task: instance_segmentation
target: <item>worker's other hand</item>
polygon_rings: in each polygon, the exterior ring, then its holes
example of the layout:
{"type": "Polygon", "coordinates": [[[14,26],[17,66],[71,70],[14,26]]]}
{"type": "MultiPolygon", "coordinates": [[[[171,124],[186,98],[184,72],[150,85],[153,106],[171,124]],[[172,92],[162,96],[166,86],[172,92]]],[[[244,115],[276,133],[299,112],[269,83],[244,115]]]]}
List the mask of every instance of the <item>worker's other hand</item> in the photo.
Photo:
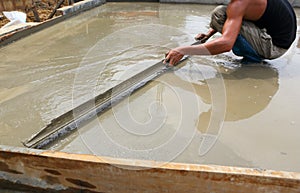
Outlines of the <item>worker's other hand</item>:
{"type": "Polygon", "coordinates": [[[200,41],[202,42],[200,43],[204,43],[205,42],[210,38],[209,35],[202,33],[199,34],[195,36],[195,40],[200,41]]]}
{"type": "Polygon", "coordinates": [[[180,52],[173,49],[174,50],[171,50],[165,54],[165,57],[164,64],[169,63],[169,65],[173,66],[177,64],[183,57],[184,55],[180,53],[180,52]]]}

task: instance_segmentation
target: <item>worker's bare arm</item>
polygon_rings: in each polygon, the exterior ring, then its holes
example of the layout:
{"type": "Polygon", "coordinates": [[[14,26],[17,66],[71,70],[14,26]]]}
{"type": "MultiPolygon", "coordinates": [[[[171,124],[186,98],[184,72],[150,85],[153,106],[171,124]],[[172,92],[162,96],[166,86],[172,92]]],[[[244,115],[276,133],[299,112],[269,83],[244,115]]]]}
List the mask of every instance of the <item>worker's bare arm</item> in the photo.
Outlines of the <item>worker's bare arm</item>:
{"type": "MultiPolygon", "coordinates": [[[[227,10],[227,18],[223,27],[222,36],[216,41],[220,41],[221,44],[224,45],[223,49],[225,49],[222,51],[228,51],[232,49],[236,40],[237,37],[240,32],[240,31],[245,13],[247,8],[249,4],[249,0],[234,0],[228,5],[227,10]]],[[[211,54],[219,54],[219,50],[223,48],[218,49],[215,50],[213,46],[207,48],[210,50],[211,54]]],[[[214,43],[217,44],[219,43],[214,43]]]]}
{"type": "Polygon", "coordinates": [[[186,48],[176,49],[180,52],[185,55],[205,54],[206,53],[202,51],[201,47],[202,45],[208,50],[209,54],[214,55],[230,51],[233,47],[237,37],[240,32],[244,15],[248,4],[248,0],[234,0],[228,5],[227,10],[227,18],[223,27],[222,35],[221,37],[206,43],[199,46],[194,46],[196,47],[189,46],[186,48]],[[195,50],[193,49],[199,49],[199,53],[195,50]]]}
{"type": "Polygon", "coordinates": [[[233,47],[240,30],[245,13],[247,7],[249,3],[249,0],[234,0],[227,6],[227,18],[225,23],[223,27],[222,35],[221,37],[206,43],[200,45],[192,46],[185,46],[176,48],[170,51],[167,55],[166,59],[173,65],[180,61],[181,58],[185,55],[214,55],[230,51],[233,47]]]}

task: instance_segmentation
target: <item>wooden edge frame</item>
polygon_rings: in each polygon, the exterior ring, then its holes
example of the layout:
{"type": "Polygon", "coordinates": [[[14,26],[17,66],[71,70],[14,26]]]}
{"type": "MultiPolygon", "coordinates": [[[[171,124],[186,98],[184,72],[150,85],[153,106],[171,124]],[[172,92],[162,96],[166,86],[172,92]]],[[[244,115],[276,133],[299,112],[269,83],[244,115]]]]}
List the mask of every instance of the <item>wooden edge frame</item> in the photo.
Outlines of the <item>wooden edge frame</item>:
{"type": "Polygon", "coordinates": [[[278,192],[285,193],[300,192],[300,173],[232,167],[208,165],[182,164],[180,163],[164,163],[153,161],[119,159],[89,155],[72,154],[45,150],[37,150],[4,146],[0,146],[0,187],[11,188],[24,191],[53,192],[120,192],[124,193],[135,192],[223,192],[239,192],[248,193],[257,192],[278,192]]]}
{"type": "Polygon", "coordinates": [[[47,28],[52,26],[74,16],[78,14],[96,7],[106,3],[106,1],[104,0],[86,0],[75,3],[67,8],[61,9],[68,13],[65,15],[59,16],[55,18],[45,21],[33,26],[29,26],[14,30],[8,33],[1,35],[0,33],[0,48],[18,40],[40,31],[47,28]]]}

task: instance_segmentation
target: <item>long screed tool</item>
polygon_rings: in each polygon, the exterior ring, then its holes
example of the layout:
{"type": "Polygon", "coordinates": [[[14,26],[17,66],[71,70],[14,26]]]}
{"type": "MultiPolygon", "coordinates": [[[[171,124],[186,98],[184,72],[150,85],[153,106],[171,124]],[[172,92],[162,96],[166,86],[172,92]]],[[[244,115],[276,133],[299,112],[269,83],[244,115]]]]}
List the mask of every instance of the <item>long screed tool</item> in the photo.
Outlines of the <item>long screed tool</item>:
{"type": "MultiPolygon", "coordinates": [[[[73,109],[58,117],[52,120],[51,123],[44,127],[41,131],[34,135],[29,139],[23,142],[26,147],[40,149],[45,149],[51,145],[55,141],[63,137],[92,120],[95,116],[99,115],[114,105],[130,95],[147,84],[161,75],[172,69],[170,66],[163,64],[163,61],[161,61],[143,70],[143,71],[124,81],[112,88],[90,100],[87,101],[73,109]],[[76,113],[76,119],[74,119],[74,113],[76,113]]],[[[195,45],[206,42],[205,40],[200,40],[191,45],[195,45]]],[[[189,58],[189,56],[185,56],[177,65],[183,62],[189,58]]]]}

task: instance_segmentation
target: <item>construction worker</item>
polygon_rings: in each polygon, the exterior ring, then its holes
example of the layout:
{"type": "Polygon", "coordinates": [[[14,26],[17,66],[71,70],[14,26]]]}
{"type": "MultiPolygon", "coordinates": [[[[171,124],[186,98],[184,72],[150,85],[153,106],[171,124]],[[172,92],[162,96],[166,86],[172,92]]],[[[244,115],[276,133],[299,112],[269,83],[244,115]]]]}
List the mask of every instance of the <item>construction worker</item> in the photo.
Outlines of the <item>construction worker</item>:
{"type": "Polygon", "coordinates": [[[274,59],[283,55],[289,48],[295,39],[297,26],[295,13],[290,3],[286,0],[231,0],[227,6],[218,6],[213,12],[209,30],[207,34],[198,34],[196,37],[197,41],[201,39],[204,43],[199,45],[178,47],[169,51],[166,55],[165,62],[169,62],[170,65],[174,65],[179,62],[184,55],[214,55],[223,53],[232,50],[235,55],[243,57],[242,63],[259,63],[266,59],[274,59]],[[204,42],[217,32],[222,33],[222,36],[211,41],[204,42]]]}

